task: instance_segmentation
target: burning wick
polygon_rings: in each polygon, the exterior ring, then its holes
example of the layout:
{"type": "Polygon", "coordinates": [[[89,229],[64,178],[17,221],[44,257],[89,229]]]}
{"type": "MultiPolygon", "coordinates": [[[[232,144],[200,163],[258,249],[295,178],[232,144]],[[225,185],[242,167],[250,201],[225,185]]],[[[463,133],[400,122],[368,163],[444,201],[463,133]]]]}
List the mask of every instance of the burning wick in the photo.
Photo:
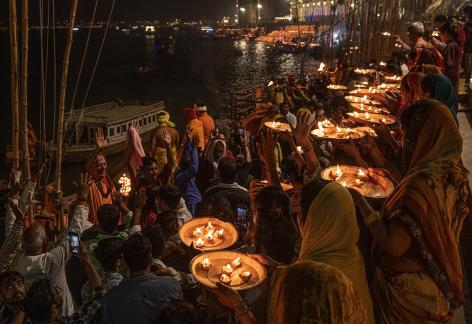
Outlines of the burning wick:
{"type": "Polygon", "coordinates": [[[213,232],[214,234],[214,230],[212,230],[208,232],[206,236],[206,239],[209,241],[213,241],[214,237],[213,232]]]}
{"type": "Polygon", "coordinates": [[[192,235],[198,237],[202,235],[203,231],[201,227],[197,227],[195,231],[191,234],[194,234],[192,235]]]}
{"type": "Polygon", "coordinates": [[[382,122],[385,123],[388,121],[384,118],[382,118],[382,122]]]}
{"type": "Polygon", "coordinates": [[[386,66],[386,63],[382,61],[382,62],[379,63],[379,66],[386,66]]]}
{"type": "Polygon", "coordinates": [[[222,229],[217,231],[216,230],[216,234],[217,238],[221,238],[223,237],[224,229],[222,229]]]}
{"type": "Polygon", "coordinates": [[[204,240],[202,238],[198,238],[195,242],[195,246],[198,248],[200,248],[204,246],[205,244],[204,240]]]}
{"type": "Polygon", "coordinates": [[[131,191],[131,182],[130,178],[128,178],[126,174],[122,174],[124,175],[119,179],[119,184],[121,184],[120,193],[124,196],[128,196],[131,191]]]}
{"type": "Polygon", "coordinates": [[[233,268],[237,268],[237,267],[241,266],[241,258],[239,257],[231,261],[231,265],[233,268]]]}
{"type": "Polygon", "coordinates": [[[320,65],[317,71],[320,72],[324,71],[326,65],[324,63],[320,63],[320,65]]]}
{"type": "Polygon", "coordinates": [[[273,81],[269,81],[268,85],[269,87],[273,85],[273,81]]]}
{"type": "Polygon", "coordinates": [[[358,173],[357,175],[359,179],[366,181],[369,179],[369,178],[366,173],[365,173],[363,169],[359,168],[358,173]]]}
{"type": "Polygon", "coordinates": [[[364,117],[367,119],[369,119],[370,116],[368,112],[365,112],[364,117]]]}
{"type": "Polygon", "coordinates": [[[229,262],[227,265],[223,266],[223,273],[225,273],[229,275],[230,274],[233,272],[233,268],[229,262]]]}
{"type": "Polygon", "coordinates": [[[354,115],[356,118],[359,117],[359,113],[358,112],[354,112],[354,115]]]}
{"type": "Polygon", "coordinates": [[[202,269],[206,271],[209,270],[209,269],[211,265],[211,263],[208,258],[205,258],[201,263],[202,269]]]}
{"type": "Polygon", "coordinates": [[[210,221],[207,223],[206,229],[209,231],[214,230],[215,229],[213,225],[212,225],[210,221]]]}
{"type": "Polygon", "coordinates": [[[219,278],[221,282],[225,284],[229,284],[231,282],[231,278],[227,275],[223,273],[224,274],[221,274],[220,278],[219,278]]]}
{"type": "Polygon", "coordinates": [[[365,182],[359,179],[357,179],[356,178],[355,183],[357,186],[362,186],[365,182]]]}
{"type": "Polygon", "coordinates": [[[276,129],[279,128],[280,128],[280,122],[273,121],[271,125],[271,127],[276,129]]]}
{"type": "Polygon", "coordinates": [[[249,281],[251,279],[252,275],[252,273],[248,271],[243,271],[245,272],[240,273],[240,275],[239,275],[241,279],[245,282],[249,281]]]}
{"type": "Polygon", "coordinates": [[[390,35],[391,37],[391,33],[389,32],[382,32],[381,35],[389,37],[390,35]]]}
{"type": "Polygon", "coordinates": [[[343,174],[343,172],[342,172],[340,167],[338,166],[340,165],[337,165],[336,170],[334,176],[334,180],[336,180],[340,179],[343,174]]]}
{"type": "Polygon", "coordinates": [[[336,127],[336,132],[338,133],[342,133],[342,129],[340,127],[336,127]]]}

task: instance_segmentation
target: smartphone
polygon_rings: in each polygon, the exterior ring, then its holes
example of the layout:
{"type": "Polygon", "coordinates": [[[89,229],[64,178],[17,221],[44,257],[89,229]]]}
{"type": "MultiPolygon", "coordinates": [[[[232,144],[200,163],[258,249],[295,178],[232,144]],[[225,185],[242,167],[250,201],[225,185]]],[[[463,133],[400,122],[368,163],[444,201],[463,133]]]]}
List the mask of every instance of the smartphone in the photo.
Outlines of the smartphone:
{"type": "Polygon", "coordinates": [[[77,233],[70,232],[69,235],[69,241],[71,252],[74,255],[79,255],[80,251],[79,246],[79,234],[77,233]]]}
{"type": "Polygon", "coordinates": [[[238,225],[243,226],[247,224],[247,209],[239,207],[237,209],[236,207],[237,215],[237,221],[238,225]]]}

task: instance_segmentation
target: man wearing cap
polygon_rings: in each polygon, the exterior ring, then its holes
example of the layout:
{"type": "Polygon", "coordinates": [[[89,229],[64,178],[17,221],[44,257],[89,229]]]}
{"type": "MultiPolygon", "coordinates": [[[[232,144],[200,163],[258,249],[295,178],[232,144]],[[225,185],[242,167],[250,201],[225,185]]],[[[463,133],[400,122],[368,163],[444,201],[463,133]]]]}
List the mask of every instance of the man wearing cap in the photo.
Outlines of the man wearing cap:
{"type": "Polygon", "coordinates": [[[149,149],[150,156],[156,160],[158,170],[156,172],[161,173],[165,165],[167,165],[167,155],[166,144],[163,139],[163,137],[166,133],[170,136],[171,140],[171,144],[172,154],[175,160],[178,148],[180,144],[180,139],[178,130],[175,128],[175,124],[171,121],[169,113],[163,110],[157,114],[157,121],[158,125],[152,133],[150,142],[149,149]]]}
{"type": "Polygon", "coordinates": [[[212,130],[216,127],[215,124],[214,120],[207,112],[207,108],[202,102],[198,102],[193,106],[195,106],[198,119],[202,122],[203,126],[204,136],[204,145],[206,146],[209,142],[212,130]]]}

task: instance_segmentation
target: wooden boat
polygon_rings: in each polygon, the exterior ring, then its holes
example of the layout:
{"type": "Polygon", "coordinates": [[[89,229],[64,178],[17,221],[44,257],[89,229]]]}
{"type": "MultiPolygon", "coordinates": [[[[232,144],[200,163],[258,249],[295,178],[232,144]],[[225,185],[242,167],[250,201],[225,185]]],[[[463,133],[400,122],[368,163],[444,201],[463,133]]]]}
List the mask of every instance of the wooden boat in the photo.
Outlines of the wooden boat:
{"type": "MultiPolygon", "coordinates": [[[[133,121],[138,121],[140,126],[140,133],[143,143],[149,141],[151,133],[157,125],[157,113],[164,109],[164,103],[160,102],[148,105],[127,105],[116,102],[109,102],[79,110],[74,110],[70,113],[66,113],[65,118],[66,122],[64,142],[64,154],[63,163],[83,163],[86,159],[95,149],[95,133],[98,128],[102,128],[105,136],[109,144],[104,150],[105,155],[111,156],[124,151],[126,147],[127,132],[130,126],[133,121]]],[[[54,146],[49,148],[54,150],[54,146]]]]}

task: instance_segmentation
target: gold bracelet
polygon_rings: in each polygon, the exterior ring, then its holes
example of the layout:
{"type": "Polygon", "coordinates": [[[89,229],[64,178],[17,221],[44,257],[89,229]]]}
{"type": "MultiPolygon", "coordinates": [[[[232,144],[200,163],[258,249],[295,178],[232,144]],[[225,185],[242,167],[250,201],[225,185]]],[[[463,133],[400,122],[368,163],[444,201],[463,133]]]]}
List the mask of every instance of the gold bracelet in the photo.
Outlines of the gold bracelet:
{"type": "Polygon", "coordinates": [[[380,220],[380,216],[378,212],[376,211],[374,212],[368,216],[369,217],[364,218],[364,222],[367,228],[373,223],[380,220]]]}

